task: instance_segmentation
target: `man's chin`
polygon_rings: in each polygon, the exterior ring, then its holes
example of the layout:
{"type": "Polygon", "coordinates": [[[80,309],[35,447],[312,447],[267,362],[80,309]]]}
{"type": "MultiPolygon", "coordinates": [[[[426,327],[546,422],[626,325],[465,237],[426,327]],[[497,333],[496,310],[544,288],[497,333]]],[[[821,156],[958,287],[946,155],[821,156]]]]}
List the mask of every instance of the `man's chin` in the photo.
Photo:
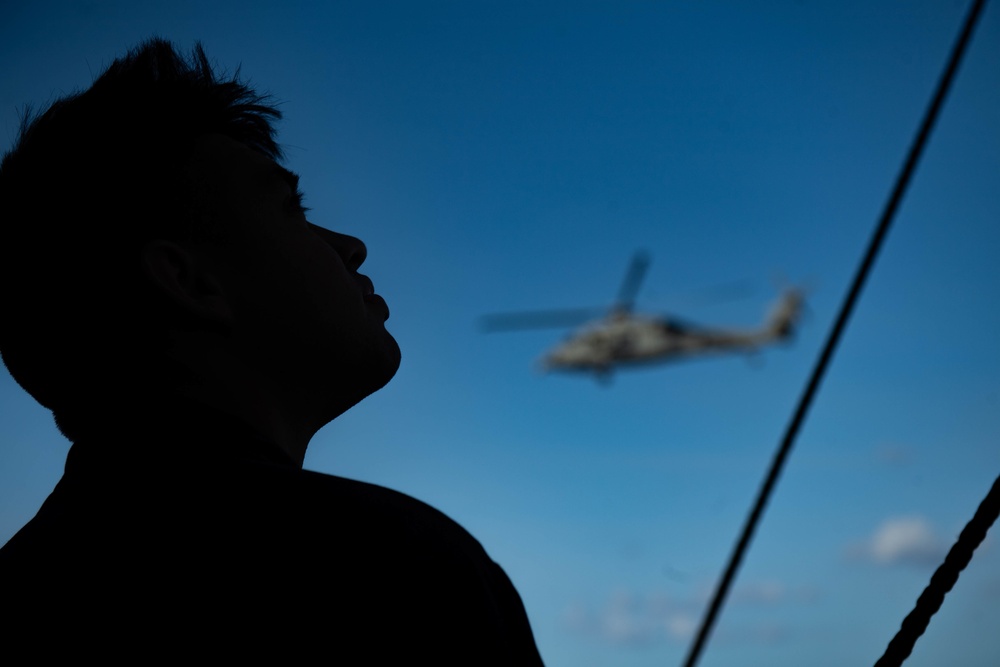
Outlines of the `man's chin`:
{"type": "Polygon", "coordinates": [[[334,408],[333,413],[327,416],[327,422],[331,421],[386,385],[395,375],[399,368],[401,360],[400,348],[393,337],[386,332],[381,346],[376,350],[371,350],[354,364],[347,367],[342,367],[340,371],[332,374],[337,378],[340,390],[336,396],[331,396],[330,407],[334,408]]]}
{"type": "Polygon", "coordinates": [[[401,352],[397,341],[386,331],[383,346],[377,353],[372,355],[372,360],[368,367],[362,371],[365,379],[358,385],[363,387],[364,393],[360,400],[381,389],[394,377],[400,367],[401,359],[401,352]]]}
{"type": "Polygon", "coordinates": [[[392,336],[387,334],[389,344],[389,348],[387,351],[385,367],[382,374],[385,379],[376,389],[380,389],[386,385],[397,373],[401,363],[401,351],[398,344],[392,336]]]}

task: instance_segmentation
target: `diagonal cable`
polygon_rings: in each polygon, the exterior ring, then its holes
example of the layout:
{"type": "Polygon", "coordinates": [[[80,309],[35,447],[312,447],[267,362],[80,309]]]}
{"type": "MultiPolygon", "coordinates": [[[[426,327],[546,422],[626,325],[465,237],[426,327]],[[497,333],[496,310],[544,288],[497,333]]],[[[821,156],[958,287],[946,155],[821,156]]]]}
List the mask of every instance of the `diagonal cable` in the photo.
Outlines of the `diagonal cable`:
{"type": "Polygon", "coordinates": [[[873,235],[834,324],[773,460],[708,608],[684,663],[684,667],[692,667],[696,665],[726,598],[729,590],[803,421],[882,244],[918,162],[965,51],[975,25],[986,0],[974,0],[946,67],[873,235]]]}
{"type": "Polygon", "coordinates": [[[1000,477],[998,477],[972,518],[962,531],[943,562],[933,574],[929,583],[919,597],[913,609],[904,619],[899,630],[888,645],[882,657],[875,663],[875,667],[899,667],[911,653],[916,641],[926,629],[932,616],[938,611],[946,595],[957,581],[961,572],[970,562],[975,550],[983,540],[1000,513],[1000,477]]]}

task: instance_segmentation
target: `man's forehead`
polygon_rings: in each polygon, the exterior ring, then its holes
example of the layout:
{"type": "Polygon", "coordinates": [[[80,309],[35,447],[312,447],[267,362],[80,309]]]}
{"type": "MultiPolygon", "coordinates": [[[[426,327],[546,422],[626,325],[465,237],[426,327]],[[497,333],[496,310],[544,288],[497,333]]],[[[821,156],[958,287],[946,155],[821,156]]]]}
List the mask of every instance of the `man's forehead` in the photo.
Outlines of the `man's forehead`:
{"type": "Polygon", "coordinates": [[[276,181],[284,182],[293,189],[297,187],[299,176],[278,164],[268,157],[227,136],[219,134],[207,134],[195,140],[195,158],[192,164],[193,170],[201,176],[224,181],[234,185],[254,187],[264,187],[276,181]]]}

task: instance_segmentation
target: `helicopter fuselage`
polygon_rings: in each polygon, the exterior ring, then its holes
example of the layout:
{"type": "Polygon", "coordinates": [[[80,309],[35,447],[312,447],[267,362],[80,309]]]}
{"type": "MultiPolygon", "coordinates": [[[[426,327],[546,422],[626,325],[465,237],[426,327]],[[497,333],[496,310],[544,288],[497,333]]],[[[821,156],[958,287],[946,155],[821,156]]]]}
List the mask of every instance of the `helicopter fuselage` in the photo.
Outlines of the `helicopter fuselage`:
{"type": "MultiPolygon", "coordinates": [[[[736,352],[750,353],[765,345],[786,340],[794,333],[804,302],[804,292],[801,288],[789,287],[780,295],[759,327],[746,329],[707,328],[681,322],[676,319],[636,314],[633,309],[635,297],[649,263],[649,255],[640,251],[633,256],[616,301],[605,316],[586,324],[568,336],[566,340],[543,356],[539,364],[543,371],[592,371],[599,380],[607,380],[612,370],[620,366],[657,363],[713,353],[736,352]]],[[[593,309],[562,309],[495,314],[483,320],[487,331],[505,331],[566,325],[567,321],[578,324],[588,318],[593,309]]]]}
{"type": "Polygon", "coordinates": [[[552,371],[591,371],[600,374],[607,373],[615,366],[636,363],[664,362],[714,352],[753,352],[760,346],[787,338],[791,335],[801,307],[801,294],[791,289],[778,301],[764,325],[754,330],[713,330],[690,325],[671,319],[640,316],[623,312],[613,312],[605,318],[584,327],[571,335],[564,342],[547,353],[541,360],[542,369],[552,371]]]}

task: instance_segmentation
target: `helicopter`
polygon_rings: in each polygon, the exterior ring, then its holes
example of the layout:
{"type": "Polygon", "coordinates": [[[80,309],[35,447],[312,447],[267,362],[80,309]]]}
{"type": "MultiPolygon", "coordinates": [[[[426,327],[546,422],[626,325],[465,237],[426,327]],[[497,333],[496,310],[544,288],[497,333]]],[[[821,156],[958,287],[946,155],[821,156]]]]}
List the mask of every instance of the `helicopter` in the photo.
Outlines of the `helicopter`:
{"type": "Polygon", "coordinates": [[[805,293],[802,288],[786,287],[772,306],[760,326],[741,330],[702,327],[670,317],[640,315],[633,312],[635,298],[651,261],[647,253],[639,251],[634,254],[616,300],[602,317],[593,320],[594,309],[567,309],[494,314],[482,317],[481,324],[484,331],[493,332],[534,328],[578,326],[562,343],[545,353],[538,363],[541,371],[580,372],[593,373],[599,381],[608,381],[613,370],[624,367],[666,362],[718,353],[755,352],[761,347],[790,340],[795,331],[804,307],[805,293]]]}

